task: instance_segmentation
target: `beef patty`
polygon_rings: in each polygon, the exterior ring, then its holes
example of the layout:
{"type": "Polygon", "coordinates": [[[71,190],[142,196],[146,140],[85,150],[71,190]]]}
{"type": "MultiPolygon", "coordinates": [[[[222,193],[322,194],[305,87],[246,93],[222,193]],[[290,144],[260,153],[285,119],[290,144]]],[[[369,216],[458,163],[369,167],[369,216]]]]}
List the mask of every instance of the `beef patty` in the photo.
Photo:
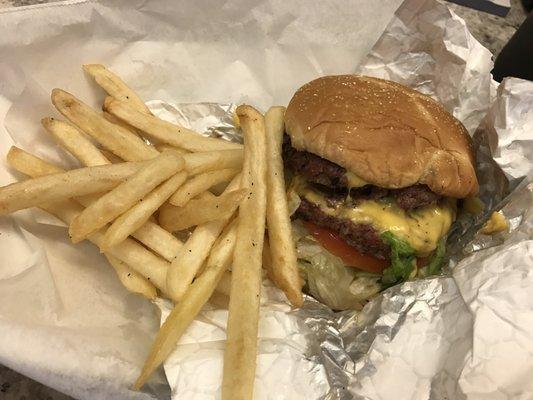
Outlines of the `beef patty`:
{"type": "MultiPolygon", "coordinates": [[[[295,150],[291,145],[287,135],[285,135],[283,150],[283,157],[286,167],[295,173],[303,177],[309,182],[316,184],[324,190],[335,193],[345,195],[347,191],[347,186],[346,169],[330,161],[308,152],[295,150]]],[[[431,191],[426,185],[415,185],[399,189],[387,189],[371,185],[366,185],[359,188],[352,188],[349,193],[353,200],[362,199],[377,199],[385,197],[393,197],[399,206],[406,210],[412,209],[437,202],[440,198],[440,196],[431,191]]]]}
{"type": "Polygon", "coordinates": [[[371,225],[365,224],[357,224],[347,219],[342,219],[331,216],[322,211],[319,207],[302,197],[301,203],[293,217],[309,221],[321,227],[328,228],[335,232],[350,245],[356,248],[362,253],[369,254],[381,259],[389,259],[390,255],[390,248],[387,244],[383,242],[378,233],[371,225]]]}

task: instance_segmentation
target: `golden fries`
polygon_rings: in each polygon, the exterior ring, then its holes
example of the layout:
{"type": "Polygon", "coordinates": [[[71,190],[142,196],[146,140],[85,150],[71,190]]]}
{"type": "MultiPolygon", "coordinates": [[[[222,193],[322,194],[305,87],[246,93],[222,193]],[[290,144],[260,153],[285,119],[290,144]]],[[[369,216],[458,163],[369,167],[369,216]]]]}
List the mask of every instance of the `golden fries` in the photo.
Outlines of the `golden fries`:
{"type": "MultiPolygon", "coordinates": [[[[166,293],[166,275],[170,264],[149,251],[132,239],[127,239],[110,250],[108,253],[117,258],[125,263],[152,283],[164,293],[166,293]]],[[[51,203],[39,206],[44,210],[55,216],[67,224],[69,224],[83,211],[83,207],[69,200],[51,203]]],[[[96,232],[87,238],[99,247],[103,246],[103,238],[104,236],[102,232],[96,232]]]]}
{"type": "Polygon", "coordinates": [[[162,152],[166,150],[172,150],[177,152],[181,154],[185,154],[189,153],[188,151],[165,143],[160,143],[162,144],[156,144],[155,146],[158,151],[162,152]]]}
{"type": "MultiPolygon", "coordinates": [[[[151,249],[169,261],[173,260],[176,253],[181,248],[182,244],[178,239],[158,225],[150,221],[146,221],[145,224],[132,234],[132,236],[151,249]]],[[[8,164],[15,169],[33,178],[40,176],[63,172],[64,170],[14,146],[10,150],[7,157],[8,164]]],[[[77,199],[82,205],[87,206],[91,204],[94,200],[87,198],[90,196],[86,196],[77,199]]]]}
{"type": "Polygon", "coordinates": [[[104,147],[124,160],[129,161],[146,160],[156,157],[159,153],[154,147],[147,144],[140,138],[128,130],[112,123],[108,121],[100,114],[70,94],[60,89],[54,89],[52,92],[52,101],[57,110],[67,118],[71,122],[85,133],[92,137],[104,147]]]}
{"type": "Polygon", "coordinates": [[[242,166],[243,158],[243,154],[242,150],[225,150],[221,151],[214,151],[193,153],[182,155],[186,163],[186,168],[190,176],[195,175],[203,172],[230,168],[231,169],[240,169],[242,166]]]}
{"type": "Polygon", "coordinates": [[[292,232],[286,194],[283,162],[281,153],[282,147],[284,128],[283,120],[285,107],[271,107],[265,115],[266,140],[267,146],[267,222],[271,256],[271,271],[276,285],[284,292],[291,303],[298,308],[303,304],[303,298],[301,290],[302,284],[298,269],[296,253],[292,238],[292,232]]]}
{"type": "Polygon", "coordinates": [[[163,228],[171,232],[179,231],[194,226],[230,217],[234,210],[234,205],[239,203],[247,194],[247,189],[238,189],[221,195],[217,197],[189,201],[185,207],[176,207],[166,203],[160,208],[159,219],[158,221],[163,228]]]}
{"type": "Polygon", "coordinates": [[[125,161],[113,153],[105,149],[101,148],[99,148],[99,150],[112,164],[121,163],[125,161]]]}
{"type": "Polygon", "coordinates": [[[129,268],[129,266],[115,257],[109,254],[105,254],[105,256],[109,262],[109,263],[114,269],[120,281],[130,292],[139,294],[152,301],[157,295],[157,290],[147,279],[129,268]]]}
{"type": "Polygon", "coordinates": [[[223,369],[221,400],[247,400],[252,398],[255,374],[261,287],[264,266],[269,278],[282,290],[294,307],[302,304],[301,280],[298,271],[285,190],[281,154],[284,107],[272,107],[264,116],[251,106],[238,106],[234,118],[244,132],[244,145],[205,136],[155,117],[138,95],[116,75],[101,64],[87,64],[82,67],[110,96],[104,100],[104,113],[93,109],[66,91],[54,89],[51,96],[52,103],[68,121],[45,117],[40,122],[61,146],[86,167],[68,171],[15,147],[11,148],[7,156],[7,164],[32,178],[0,188],[0,215],[35,206],[55,215],[69,226],[69,236],[74,243],[87,239],[100,248],[125,289],[151,300],[161,294],[177,303],[158,333],[150,353],[134,386],[138,390],[174,349],[186,329],[208,301],[228,309],[227,336],[223,369]],[[171,233],[191,228],[195,227],[184,244],[171,233]],[[265,240],[265,228],[268,223],[269,246],[265,240]]]}
{"type": "Polygon", "coordinates": [[[11,167],[20,172],[31,177],[36,177],[64,172],[64,170],[37,157],[15,146],[12,146],[9,151],[6,157],[7,162],[11,167]]]}
{"type": "Polygon", "coordinates": [[[215,244],[208,259],[205,271],[194,281],[185,294],[182,302],[178,303],[169,315],[157,334],[150,353],[144,365],[141,373],[134,385],[134,389],[140,389],[151,375],[169,355],[174,349],[181,336],[214,292],[220,278],[231,262],[236,240],[236,224],[230,224],[215,244]]]}
{"type": "Polygon", "coordinates": [[[77,243],[109,222],[126,211],[139,201],[159,184],[182,169],[184,166],[184,161],[182,157],[172,152],[165,152],[147,163],[144,168],[139,171],[129,179],[122,183],[114,189],[100,198],[89,206],[74,220],[70,226],[69,231],[73,243],[77,243]]]}
{"type": "Polygon", "coordinates": [[[111,189],[140,170],[146,164],[143,162],[130,162],[126,163],[83,168],[76,169],[66,172],[48,175],[16,183],[0,188],[0,215],[58,200],[95,193],[99,193],[111,189]]]}
{"type": "Polygon", "coordinates": [[[54,137],[57,142],[86,166],[93,166],[110,164],[110,162],[88,138],[75,127],[66,122],[50,118],[43,118],[41,122],[44,128],[54,137]]]}
{"type": "Polygon", "coordinates": [[[238,170],[234,169],[220,169],[222,170],[210,171],[198,175],[192,178],[188,181],[170,197],[169,202],[176,206],[183,207],[189,200],[206,191],[212,187],[220,183],[227,182],[239,172],[238,170]]]}
{"type": "Polygon", "coordinates": [[[93,77],[97,84],[101,87],[111,96],[130,105],[132,107],[144,113],[150,114],[150,110],[134,91],[130,88],[116,75],[109,70],[104,66],[100,64],[85,64],[82,69],[92,77],[93,77]]]}
{"type": "Polygon", "coordinates": [[[103,250],[112,247],[126,239],[129,235],[138,230],[150,217],[185,181],[187,176],[186,172],[179,172],[150,193],[138,203],[117,218],[108,229],[105,234],[105,246],[103,250]]]}
{"type": "MultiPolygon", "coordinates": [[[[191,235],[178,252],[174,260],[172,261],[170,269],[167,275],[167,290],[173,300],[177,302],[181,301],[185,292],[199,272],[212,246],[224,228],[231,216],[238,206],[239,202],[234,202],[231,208],[232,212],[226,217],[197,226],[191,235]]],[[[237,176],[228,186],[226,193],[229,193],[240,186],[241,177],[237,176]]]]}
{"type": "MultiPolygon", "coordinates": [[[[7,157],[9,165],[21,172],[32,177],[47,175],[51,173],[55,173],[62,172],[63,170],[13,146],[10,150],[7,157]]],[[[108,259],[115,270],[119,279],[128,290],[142,295],[150,299],[154,298],[157,294],[155,287],[146,279],[134,271],[126,264],[114,257],[113,263],[110,259],[111,255],[105,254],[108,259]]],[[[156,237],[150,228],[149,237],[151,238],[156,237]]],[[[181,247],[181,243],[175,247],[174,253],[181,247]]],[[[151,224],[156,226],[167,235],[169,234],[157,225],[151,224]]],[[[167,242],[161,238],[158,238],[158,243],[167,242]]],[[[172,235],[169,235],[176,240],[172,235]]]]}
{"type": "MultiPolygon", "coordinates": [[[[141,135],[139,131],[135,128],[129,125],[120,119],[109,113],[104,111],[103,113],[102,111],[102,116],[108,121],[113,124],[120,126],[125,129],[129,131],[137,136],[141,137],[141,135]]],[[[156,149],[161,152],[162,150],[156,149]]]]}
{"type": "Polygon", "coordinates": [[[265,126],[263,116],[252,107],[245,105],[237,107],[237,113],[244,135],[244,164],[242,174],[242,186],[249,188],[250,192],[241,203],[239,209],[237,236],[233,261],[226,348],[224,354],[224,361],[222,391],[222,400],[243,400],[252,399],[256,362],[260,294],[262,274],[261,262],[265,229],[266,199],[266,175],[267,171],[265,126]]]}
{"type": "Polygon", "coordinates": [[[231,287],[231,272],[227,271],[225,271],[219,281],[217,286],[216,291],[228,297],[229,298],[230,297],[231,287]]]}
{"type": "Polygon", "coordinates": [[[154,222],[150,221],[146,221],[139,229],[132,233],[132,236],[153,251],[164,258],[168,261],[172,261],[179,250],[184,244],[174,236],[154,222]]]}
{"type": "Polygon", "coordinates": [[[204,137],[195,132],[160,119],[152,115],[148,115],[138,111],[127,104],[111,97],[107,97],[105,101],[104,106],[105,110],[121,119],[145,133],[151,137],[168,144],[190,151],[209,151],[229,149],[241,149],[242,145],[215,138],[204,137]]]}

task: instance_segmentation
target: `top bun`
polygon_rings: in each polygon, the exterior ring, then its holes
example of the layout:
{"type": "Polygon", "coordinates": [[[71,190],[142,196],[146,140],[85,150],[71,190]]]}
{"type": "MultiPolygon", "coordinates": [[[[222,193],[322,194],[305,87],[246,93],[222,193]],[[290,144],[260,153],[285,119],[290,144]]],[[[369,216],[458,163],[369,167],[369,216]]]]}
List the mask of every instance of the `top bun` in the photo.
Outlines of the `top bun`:
{"type": "Polygon", "coordinates": [[[352,75],[324,76],[305,84],[294,95],[285,112],[285,125],[294,148],[310,152],[346,168],[371,184],[386,188],[400,188],[418,184],[425,184],[434,192],[443,196],[461,198],[478,193],[478,187],[470,138],[464,126],[433,99],[414,90],[394,82],[369,77],[352,75]]]}

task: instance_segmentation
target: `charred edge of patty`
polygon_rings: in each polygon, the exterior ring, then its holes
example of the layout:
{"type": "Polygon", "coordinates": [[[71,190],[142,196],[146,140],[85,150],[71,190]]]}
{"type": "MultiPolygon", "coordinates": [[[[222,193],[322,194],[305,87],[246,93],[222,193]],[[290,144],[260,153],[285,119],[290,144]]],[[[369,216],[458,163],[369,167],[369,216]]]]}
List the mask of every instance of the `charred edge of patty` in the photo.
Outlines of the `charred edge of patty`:
{"type": "MultiPolygon", "coordinates": [[[[299,175],[305,178],[308,182],[313,183],[315,188],[327,194],[329,198],[333,198],[337,196],[345,196],[348,194],[346,173],[346,169],[328,160],[322,158],[312,153],[296,150],[291,146],[289,137],[285,134],[283,149],[283,156],[286,168],[299,175]]],[[[398,205],[405,210],[409,210],[428,205],[437,203],[442,197],[433,192],[425,185],[416,184],[405,188],[397,189],[388,189],[379,187],[372,185],[368,185],[358,188],[351,188],[349,193],[351,198],[355,200],[380,199],[386,197],[393,197],[398,205]]]]}
{"type": "Polygon", "coordinates": [[[390,259],[390,248],[380,237],[377,231],[371,225],[365,224],[357,224],[347,219],[343,219],[330,216],[321,210],[320,207],[302,197],[300,205],[294,216],[303,220],[311,222],[321,227],[330,229],[339,235],[344,241],[358,250],[362,253],[372,255],[381,259],[390,259]]]}

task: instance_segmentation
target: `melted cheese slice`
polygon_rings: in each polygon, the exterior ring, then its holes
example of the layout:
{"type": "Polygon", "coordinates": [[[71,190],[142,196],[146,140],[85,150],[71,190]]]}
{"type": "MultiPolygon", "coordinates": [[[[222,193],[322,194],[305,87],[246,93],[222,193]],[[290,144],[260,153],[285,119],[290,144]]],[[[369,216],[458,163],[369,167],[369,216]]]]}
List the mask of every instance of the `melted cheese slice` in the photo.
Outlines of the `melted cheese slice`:
{"type": "Polygon", "coordinates": [[[455,217],[456,208],[454,199],[446,199],[438,204],[425,206],[409,211],[404,210],[390,200],[363,200],[352,206],[342,203],[333,205],[328,203],[324,195],[306,185],[303,180],[296,178],[293,182],[293,188],[300,196],[317,205],[326,214],[343,219],[348,219],[358,224],[370,224],[380,233],[388,231],[409,243],[419,256],[424,256],[436,249],[439,240],[448,232],[455,217]]]}
{"type": "Polygon", "coordinates": [[[480,233],[484,234],[489,235],[495,234],[503,231],[507,231],[509,228],[509,224],[504,215],[500,212],[493,212],[490,218],[484,225],[480,231],[480,233]]]}
{"type": "Polygon", "coordinates": [[[349,188],[357,188],[362,187],[369,184],[369,183],[361,178],[357,175],[349,171],[348,170],[345,174],[346,180],[347,180],[347,184],[349,188]]]}

